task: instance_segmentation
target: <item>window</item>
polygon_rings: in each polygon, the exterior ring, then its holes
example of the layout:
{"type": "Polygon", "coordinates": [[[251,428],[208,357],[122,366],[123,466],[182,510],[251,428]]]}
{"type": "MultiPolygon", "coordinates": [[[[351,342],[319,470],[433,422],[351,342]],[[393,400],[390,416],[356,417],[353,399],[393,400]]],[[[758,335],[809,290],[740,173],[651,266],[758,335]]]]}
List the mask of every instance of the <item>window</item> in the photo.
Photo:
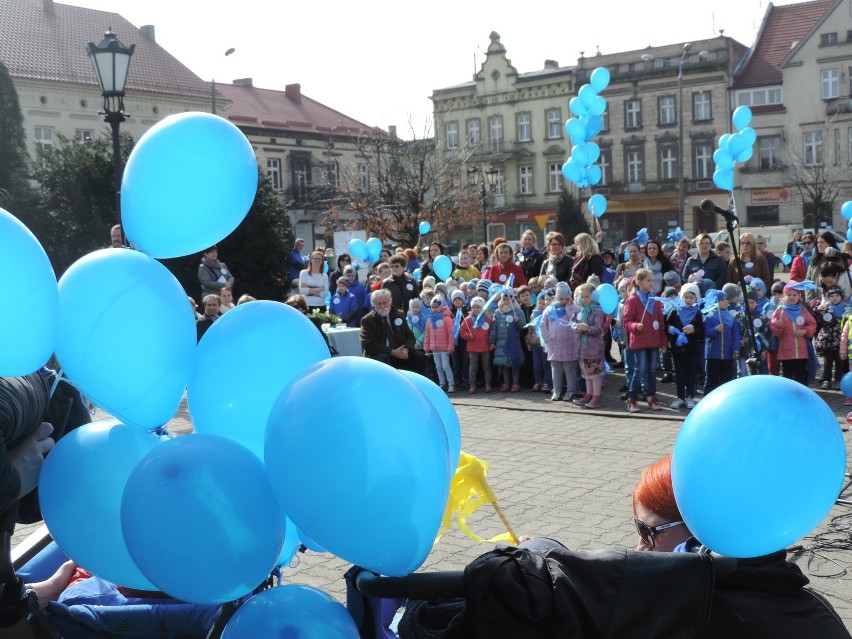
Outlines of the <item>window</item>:
{"type": "Polygon", "coordinates": [[[498,168],[498,173],[497,173],[492,194],[503,196],[505,192],[505,174],[503,168],[498,168]]]}
{"type": "Polygon", "coordinates": [[[674,96],[665,96],[658,98],[658,125],[670,125],[676,123],[676,102],[674,96]]]}
{"type": "Polygon", "coordinates": [[[521,166],[519,170],[519,190],[520,194],[525,195],[533,194],[533,166],[521,166]]]}
{"type": "Polygon", "coordinates": [[[832,45],[837,44],[837,32],[830,32],[821,34],[820,35],[820,46],[828,46],[832,45]]]}
{"type": "Polygon", "coordinates": [[[273,190],[277,191],[281,191],[282,187],[281,172],[281,160],[277,158],[267,159],[267,176],[271,181],[273,190]]]}
{"type": "Polygon", "coordinates": [[[481,142],[480,119],[472,119],[467,122],[468,145],[473,146],[478,146],[481,142]]]}
{"type": "Polygon", "coordinates": [[[502,116],[498,115],[489,117],[489,140],[491,145],[492,151],[498,151],[502,149],[503,139],[503,121],[502,116]]]}
{"type": "Polygon", "coordinates": [[[826,100],[839,97],[839,69],[835,68],[833,69],[822,70],[821,75],[822,99],[826,100]]]}
{"type": "Polygon", "coordinates": [[[36,146],[36,151],[41,152],[46,148],[53,147],[54,143],[53,136],[53,127],[43,126],[36,126],[34,129],[34,142],[36,146]]]}
{"type": "Polygon", "coordinates": [[[714,169],[712,159],[714,146],[712,141],[696,141],[693,146],[694,152],[694,179],[709,179],[712,175],[714,169]]]}
{"type": "Polygon", "coordinates": [[[638,147],[629,147],[625,149],[625,174],[629,183],[638,183],[642,181],[644,176],[643,170],[644,160],[644,152],[642,148],[638,147]]]}
{"type": "Polygon", "coordinates": [[[554,139],[561,138],[563,127],[561,112],[561,109],[557,108],[555,109],[550,109],[546,112],[547,130],[547,139],[554,139]]]}
{"type": "Polygon", "coordinates": [[[673,180],[677,178],[677,146],[669,144],[659,147],[659,176],[660,180],[673,180]]]}
{"type": "Polygon", "coordinates": [[[530,113],[525,112],[517,114],[517,138],[518,142],[527,142],[531,141],[531,128],[530,113]]]}
{"type": "Polygon", "coordinates": [[[847,164],[852,164],[852,127],[849,127],[847,133],[847,155],[848,159],[847,164]]]}
{"type": "Polygon", "coordinates": [[[764,136],[758,138],[758,163],[760,169],[767,170],[775,169],[781,167],[781,136],[764,136]]]}
{"type": "Polygon", "coordinates": [[[712,120],[711,94],[708,90],[703,92],[698,92],[693,94],[693,121],[703,121],[712,120]]]}
{"type": "Polygon", "coordinates": [[[772,87],[738,91],[736,95],[736,100],[737,106],[745,105],[746,106],[758,106],[782,104],[782,91],[781,87],[772,87]]]}
{"type": "Polygon", "coordinates": [[[625,111],[625,129],[636,129],[642,127],[641,114],[641,100],[627,100],[624,107],[625,111]]]}
{"type": "Polygon", "coordinates": [[[613,178],[612,173],[612,152],[611,148],[601,148],[599,158],[597,164],[601,169],[601,179],[598,186],[605,186],[611,183],[613,178]]]}
{"type": "Polygon", "coordinates": [[[76,129],[74,137],[75,142],[79,144],[88,144],[92,142],[93,136],[93,130],[87,129],[76,129]]]}
{"type": "Polygon", "coordinates": [[[446,123],[446,149],[454,149],[458,147],[459,141],[459,137],[458,122],[455,121],[446,123]]]}
{"type": "Polygon", "coordinates": [[[608,132],[610,129],[610,125],[609,108],[600,116],[603,122],[602,131],[608,132]]]}
{"type": "Polygon", "coordinates": [[[563,180],[563,176],[560,163],[555,163],[551,162],[549,165],[549,170],[548,191],[552,193],[561,191],[563,180]]]}
{"type": "Polygon", "coordinates": [[[335,189],[339,187],[339,177],[338,166],[337,162],[331,162],[326,164],[325,169],[327,185],[330,187],[335,189]]]}
{"type": "Polygon", "coordinates": [[[821,130],[814,132],[808,132],[804,133],[804,162],[805,166],[818,166],[822,165],[822,150],[823,142],[821,130]]]}
{"type": "Polygon", "coordinates": [[[764,205],[760,206],[746,206],[747,220],[749,225],[778,225],[780,217],[778,205],[764,205]]]}
{"type": "Polygon", "coordinates": [[[357,170],[359,189],[362,193],[369,193],[370,188],[369,169],[368,165],[364,164],[357,164],[357,170]]]}
{"type": "Polygon", "coordinates": [[[309,152],[299,151],[293,151],[289,155],[293,196],[295,203],[302,206],[306,201],[308,196],[308,188],[312,181],[311,171],[312,163],[312,157],[309,152]]]}

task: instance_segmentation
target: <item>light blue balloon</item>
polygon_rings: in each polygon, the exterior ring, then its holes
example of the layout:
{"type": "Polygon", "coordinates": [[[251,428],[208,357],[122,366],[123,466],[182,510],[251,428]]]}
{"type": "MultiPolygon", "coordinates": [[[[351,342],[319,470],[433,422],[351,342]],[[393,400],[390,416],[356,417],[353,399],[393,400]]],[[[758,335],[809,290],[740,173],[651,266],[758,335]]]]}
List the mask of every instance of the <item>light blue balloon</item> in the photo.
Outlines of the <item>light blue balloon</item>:
{"type": "Polygon", "coordinates": [[[258,179],[257,160],[251,145],[242,132],[228,120],[211,114],[191,112],[168,116],[149,129],[135,145],[124,170],[121,189],[121,208],[123,229],[131,243],[145,253],[158,258],[177,257],[199,252],[227,237],[244,219],[254,200],[258,179]]]}
{"type": "Polygon", "coordinates": [[[792,261],[792,257],[790,254],[786,253],[784,255],[783,253],[781,260],[784,265],[789,265],[792,261]]]}
{"type": "Polygon", "coordinates": [[[756,131],[750,127],[745,127],[740,133],[749,146],[753,145],[757,138],[756,131]]]}
{"type": "Polygon", "coordinates": [[[147,578],[161,590],[176,598],[195,603],[224,603],[248,594],[265,579],[276,564],[282,547],[282,512],[270,486],[263,464],[245,448],[229,440],[217,436],[193,434],[162,442],[137,465],[128,478],[121,505],[121,520],[124,537],[132,559],[147,578]],[[163,534],[168,534],[168,543],[163,542],[163,534]]]}
{"type": "Polygon", "coordinates": [[[584,84],[578,91],[578,97],[587,108],[588,109],[592,104],[597,96],[597,92],[595,90],[592,86],[588,84],[584,84]]]}
{"type": "Polygon", "coordinates": [[[433,270],[438,279],[443,281],[450,277],[453,269],[453,265],[451,259],[445,255],[440,255],[433,261],[433,270]]]}
{"type": "Polygon", "coordinates": [[[732,134],[725,133],[720,136],[718,142],[718,149],[727,149],[732,134]]]}
{"type": "Polygon", "coordinates": [[[296,639],[359,639],[359,632],[352,617],[345,607],[325,592],[308,586],[289,584],[262,591],[240,606],[228,622],[222,634],[222,639],[256,639],[260,637],[286,637],[296,639]]]}
{"type": "Polygon", "coordinates": [[[733,380],[710,392],[686,418],[675,443],[672,464],[672,479],[676,500],[683,519],[698,539],[712,550],[732,557],[751,557],[765,555],[784,548],[811,532],[830,511],[843,484],[846,464],[846,451],[843,437],[831,408],[808,387],[783,377],[757,375],[733,380]],[[757,401],[785,408],[774,413],[771,419],[749,418],[757,401]],[[748,421],[721,418],[720,415],[741,415],[748,421]],[[784,495],[784,507],[767,495],[784,495]]]}
{"type": "Polygon", "coordinates": [[[582,166],[571,157],[563,166],[562,169],[563,176],[568,180],[575,183],[582,178],[582,166]]]}
{"type": "Polygon", "coordinates": [[[732,169],[717,168],[713,175],[713,183],[719,188],[723,190],[732,191],[733,187],[734,178],[732,169]]]}
{"type": "Polygon", "coordinates": [[[417,267],[412,273],[412,277],[417,281],[419,281],[421,273],[421,269],[417,267]]]}
{"type": "Polygon", "coordinates": [[[844,218],[848,221],[852,222],[852,201],[845,201],[841,207],[841,213],[844,218]]]}
{"type": "Polygon", "coordinates": [[[601,194],[595,194],[590,197],[588,204],[589,211],[596,217],[599,218],[605,213],[607,206],[607,199],[601,194]]]}
{"type": "Polygon", "coordinates": [[[585,145],[586,153],[588,160],[587,165],[595,164],[600,156],[600,149],[597,143],[591,142],[587,142],[585,145]]]}
{"type": "Polygon", "coordinates": [[[59,314],[62,319],[58,328],[56,355],[66,375],[92,402],[124,423],[152,429],[165,425],[176,412],[186,385],[196,343],[195,320],[183,289],[171,273],[159,262],[139,252],[126,249],[104,249],[86,255],[71,266],[59,280],[59,314]]]}
{"type": "Polygon", "coordinates": [[[845,397],[852,397],[852,372],[848,372],[841,378],[840,389],[845,397]]]}
{"type": "Polygon", "coordinates": [[[595,116],[601,116],[605,112],[607,107],[607,103],[605,99],[601,96],[596,96],[588,108],[588,114],[595,116]]]}
{"type": "Polygon", "coordinates": [[[584,167],[590,164],[588,153],[586,146],[586,144],[578,144],[573,147],[571,153],[571,157],[576,163],[582,167],[584,167]]]}
{"type": "Polygon", "coordinates": [[[427,221],[420,222],[418,231],[421,235],[425,235],[429,233],[431,229],[431,225],[428,221],[427,221]]]}
{"type": "Polygon", "coordinates": [[[610,80],[610,72],[604,67],[597,67],[592,73],[590,77],[590,84],[598,93],[602,92],[609,84],[610,80]]]}
{"type": "Polygon", "coordinates": [[[587,115],[579,119],[584,124],[586,131],[586,140],[589,140],[598,134],[603,129],[603,119],[598,115],[587,115]]]}
{"type": "Polygon", "coordinates": [[[586,128],[578,118],[571,118],[565,122],[565,129],[573,144],[579,144],[586,141],[586,128]]]}
{"type": "Polygon", "coordinates": [[[596,288],[599,298],[599,303],[603,311],[608,314],[614,314],[619,302],[619,296],[617,291],[611,284],[605,283],[600,285],[596,288]]]}
{"type": "Polygon", "coordinates": [[[367,250],[368,258],[371,262],[375,262],[379,259],[383,246],[381,240],[374,237],[367,240],[366,245],[367,250]]]}
{"type": "Polygon", "coordinates": [[[732,117],[732,122],[738,131],[741,131],[748,127],[751,121],[752,117],[751,109],[747,106],[741,105],[734,110],[732,117]]]}
{"type": "Polygon", "coordinates": [[[736,158],[743,150],[749,146],[747,139],[738,132],[730,137],[726,148],[732,157],[736,158]]]}
{"type": "Polygon", "coordinates": [[[369,257],[367,246],[363,240],[359,239],[350,240],[348,247],[350,253],[354,257],[363,260],[367,260],[369,257]]]}
{"type": "Polygon", "coordinates": [[[113,418],[79,426],[62,437],[46,458],[39,480],[39,500],[45,523],[54,539],[66,555],[83,568],[111,582],[142,590],[157,590],[143,574],[131,558],[123,537],[120,517],[122,496],[129,474],[141,460],[159,444],[158,436],[135,427],[123,425],[113,418]]]}
{"type": "Polygon", "coordinates": [[[713,153],[713,160],[716,166],[721,169],[732,169],[734,164],[734,159],[728,150],[719,148],[713,153]]]}
{"type": "Polygon", "coordinates": [[[577,116],[581,116],[586,115],[588,110],[587,106],[583,103],[581,99],[576,97],[569,100],[569,109],[573,114],[577,116]]]}
{"type": "Polygon", "coordinates": [[[599,165],[593,164],[588,167],[587,172],[587,178],[590,185],[596,185],[601,181],[602,177],[602,171],[599,165]]]}
{"type": "Polygon", "coordinates": [[[187,399],[195,430],[199,433],[226,437],[246,447],[262,461],[265,433],[270,412],[282,388],[310,366],[329,357],[329,351],[321,334],[307,317],[294,308],[279,302],[261,300],[250,304],[239,305],[218,319],[207,331],[197,347],[188,380],[187,399]],[[223,383],[222,354],[227,353],[227,383],[223,383]]]}
{"type": "Polygon", "coordinates": [[[461,429],[459,419],[451,400],[441,388],[427,377],[410,371],[399,371],[424,394],[438,413],[444,426],[448,441],[450,456],[450,467],[453,471],[457,468],[461,450],[461,429]]]}
{"type": "Polygon", "coordinates": [[[736,157],[736,161],[742,163],[746,162],[752,157],[753,153],[753,146],[747,146],[743,149],[742,149],[736,157]]]}
{"type": "Polygon", "coordinates": [[[265,458],[270,480],[284,511],[298,528],[324,549],[349,562],[386,575],[403,576],[418,568],[429,554],[445,508],[451,472],[446,430],[435,408],[416,386],[393,368],[363,357],[340,357],[320,362],[284,388],[271,414],[266,439],[265,458]],[[415,418],[408,421],[405,428],[383,414],[374,403],[363,401],[364,393],[378,388],[415,418]],[[339,416],[318,420],[304,419],[319,406],[327,406],[329,388],[335,389],[335,403],[346,408],[339,416]]]}
{"type": "Polygon", "coordinates": [[[24,376],[36,371],[50,359],[56,345],[58,318],[58,294],[56,278],[46,253],[36,238],[22,222],[0,207],[0,252],[12,277],[4,278],[4,296],[7,300],[0,315],[0,376],[24,376]]]}

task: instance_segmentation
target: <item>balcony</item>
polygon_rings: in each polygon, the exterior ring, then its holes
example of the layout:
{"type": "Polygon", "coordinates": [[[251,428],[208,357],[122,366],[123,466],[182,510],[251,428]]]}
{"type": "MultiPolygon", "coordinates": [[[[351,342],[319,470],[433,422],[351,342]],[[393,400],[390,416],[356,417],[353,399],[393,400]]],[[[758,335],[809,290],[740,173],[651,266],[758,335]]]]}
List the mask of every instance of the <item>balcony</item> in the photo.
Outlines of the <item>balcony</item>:
{"type": "Polygon", "coordinates": [[[842,97],[832,98],[825,100],[826,104],[826,114],[830,116],[852,112],[852,96],[844,96],[842,97]]]}

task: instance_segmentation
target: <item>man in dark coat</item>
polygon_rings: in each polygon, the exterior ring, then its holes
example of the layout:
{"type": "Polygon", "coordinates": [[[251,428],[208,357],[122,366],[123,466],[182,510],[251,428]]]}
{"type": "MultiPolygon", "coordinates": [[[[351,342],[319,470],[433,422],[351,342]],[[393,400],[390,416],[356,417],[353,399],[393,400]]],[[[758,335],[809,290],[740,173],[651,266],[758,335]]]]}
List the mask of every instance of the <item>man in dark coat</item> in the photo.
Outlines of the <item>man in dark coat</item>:
{"type": "Polygon", "coordinates": [[[407,313],[409,301],[414,298],[418,297],[420,292],[418,284],[411,275],[407,273],[405,269],[407,263],[406,258],[402,255],[395,255],[388,260],[391,270],[391,275],[382,281],[381,288],[390,291],[392,298],[392,307],[403,312],[403,314],[407,313]]]}
{"type": "Polygon", "coordinates": [[[407,323],[405,314],[392,306],[392,294],[386,289],[382,288],[372,292],[371,301],[373,309],[361,319],[360,341],[366,357],[379,361],[399,369],[411,370],[420,374],[425,374],[425,356],[422,352],[415,350],[415,337],[407,323]]]}

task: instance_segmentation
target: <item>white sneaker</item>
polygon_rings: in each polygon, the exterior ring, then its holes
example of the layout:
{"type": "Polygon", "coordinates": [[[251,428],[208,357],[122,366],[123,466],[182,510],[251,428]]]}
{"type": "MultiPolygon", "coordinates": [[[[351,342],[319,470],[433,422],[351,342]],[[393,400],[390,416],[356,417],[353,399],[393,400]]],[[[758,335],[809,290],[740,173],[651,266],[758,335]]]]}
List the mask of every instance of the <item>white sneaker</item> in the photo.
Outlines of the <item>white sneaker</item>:
{"type": "Polygon", "coordinates": [[[684,407],[685,403],[683,399],[678,398],[671,402],[670,407],[676,409],[678,409],[684,407]]]}
{"type": "Polygon", "coordinates": [[[694,399],[692,398],[687,398],[685,401],[685,406],[687,409],[691,409],[695,407],[696,403],[694,399]]]}

